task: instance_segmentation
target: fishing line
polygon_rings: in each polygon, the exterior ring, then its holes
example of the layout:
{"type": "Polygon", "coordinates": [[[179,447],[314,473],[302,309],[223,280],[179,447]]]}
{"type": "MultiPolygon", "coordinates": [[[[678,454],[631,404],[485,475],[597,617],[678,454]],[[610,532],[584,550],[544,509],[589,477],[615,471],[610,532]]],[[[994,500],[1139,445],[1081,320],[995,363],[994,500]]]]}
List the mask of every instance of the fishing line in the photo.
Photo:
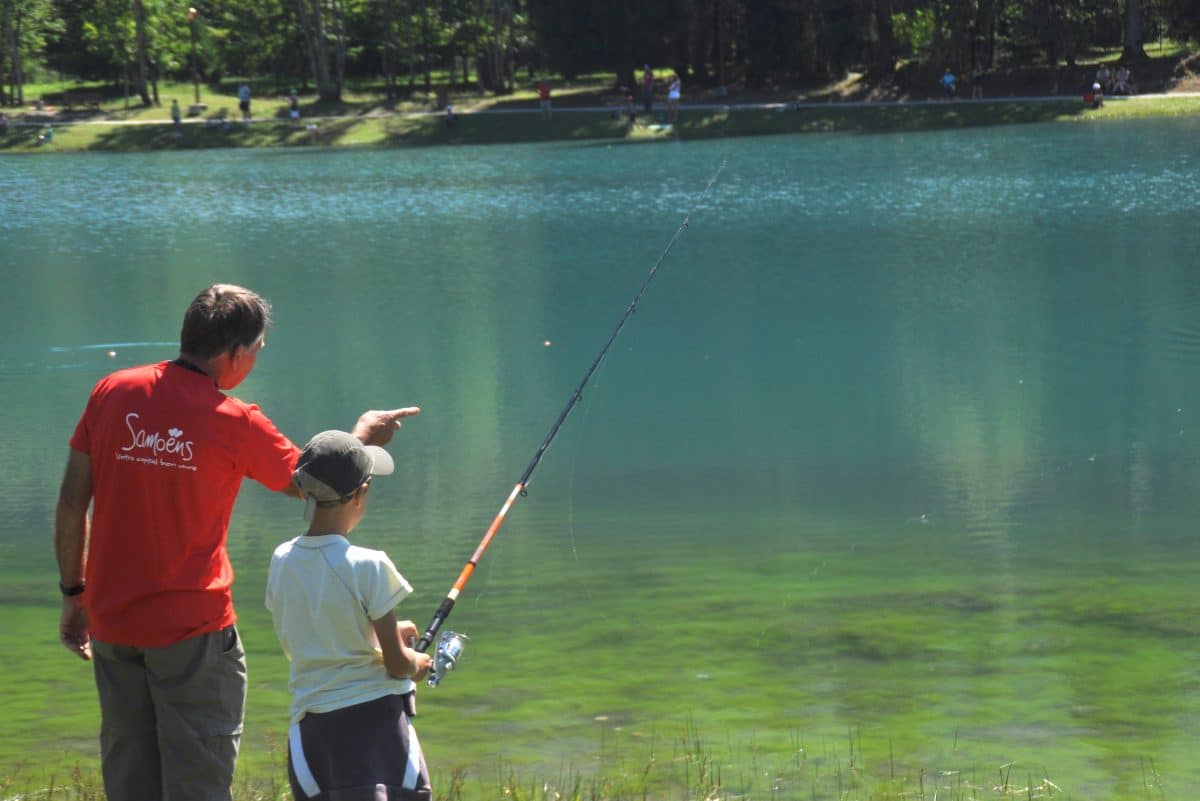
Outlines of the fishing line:
{"type": "MultiPolygon", "coordinates": [[[[526,495],[532,475],[568,416],[582,395],[582,391],[597,369],[638,304],[657,271],[689,224],[691,216],[704,201],[726,165],[726,161],[722,161],[654,264],[597,356],[585,374],[534,455],[445,598],[436,611],[429,625],[415,646],[416,651],[425,652],[434,640],[480,560],[517,499],[526,495]]],[[[435,687],[445,673],[453,669],[465,646],[466,638],[447,630],[438,644],[433,667],[427,682],[435,687]]]]}

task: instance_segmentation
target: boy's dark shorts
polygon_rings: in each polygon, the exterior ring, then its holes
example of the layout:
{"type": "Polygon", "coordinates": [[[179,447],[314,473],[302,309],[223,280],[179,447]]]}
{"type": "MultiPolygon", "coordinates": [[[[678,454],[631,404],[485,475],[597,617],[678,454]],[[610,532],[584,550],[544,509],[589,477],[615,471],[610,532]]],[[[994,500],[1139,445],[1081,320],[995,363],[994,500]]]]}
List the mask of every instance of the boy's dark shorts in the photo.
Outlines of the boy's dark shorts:
{"type": "Polygon", "coordinates": [[[367,702],[325,713],[310,713],[289,729],[288,771],[293,797],[298,801],[428,801],[432,798],[428,770],[407,709],[406,696],[390,695],[367,702]]]}

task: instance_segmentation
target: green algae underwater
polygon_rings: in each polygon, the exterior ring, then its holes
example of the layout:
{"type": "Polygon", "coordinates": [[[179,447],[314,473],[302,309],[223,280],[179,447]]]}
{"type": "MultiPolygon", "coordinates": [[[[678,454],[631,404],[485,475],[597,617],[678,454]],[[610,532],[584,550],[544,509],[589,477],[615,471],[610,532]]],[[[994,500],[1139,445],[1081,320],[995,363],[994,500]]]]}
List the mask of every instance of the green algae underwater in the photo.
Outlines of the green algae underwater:
{"type": "MultiPolygon", "coordinates": [[[[470,798],[589,788],[592,797],[884,797],[921,793],[928,797],[1190,798],[1200,787],[1192,746],[1197,733],[1196,498],[1200,280],[1194,275],[1197,122],[1182,120],[852,137],[814,136],[626,147],[553,145],[348,153],[270,151],[19,158],[0,177],[4,311],[0,318],[0,384],[8,401],[0,556],[4,708],[0,758],[6,797],[96,766],[98,720],[90,670],[55,644],[57,605],[49,526],[67,438],[92,383],[112,368],[166,357],[187,300],[213,279],[252,285],[274,303],[276,322],[256,371],[236,394],[258,403],[296,440],[382,405],[421,404],[392,447],[398,471],[372,488],[372,507],[354,540],[387,550],[417,590],[398,610],[423,627],[690,203],[722,158],[730,162],[493,543],[446,626],[473,638],[460,669],[420,695],[418,729],[440,788],[470,798]]],[[[288,675],[261,598],[272,548],[302,530],[298,505],[247,483],[229,537],[251,684],[239,776],[282,786],[288,675]]]]}

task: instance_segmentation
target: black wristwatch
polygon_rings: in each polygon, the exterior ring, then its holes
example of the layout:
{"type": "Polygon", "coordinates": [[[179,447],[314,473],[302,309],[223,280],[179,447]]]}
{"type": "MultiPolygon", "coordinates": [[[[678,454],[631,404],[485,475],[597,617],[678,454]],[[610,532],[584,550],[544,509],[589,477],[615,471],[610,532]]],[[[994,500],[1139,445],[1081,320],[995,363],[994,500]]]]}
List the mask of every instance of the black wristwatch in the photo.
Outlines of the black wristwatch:
{"type": "Polygon", "coordinates": [[[61,592],[64,597],[70,597],[82,594],[85,590],[86,585],[82,583],[71,587],[66,587],[60,581],[59,586],[61,592]]]}

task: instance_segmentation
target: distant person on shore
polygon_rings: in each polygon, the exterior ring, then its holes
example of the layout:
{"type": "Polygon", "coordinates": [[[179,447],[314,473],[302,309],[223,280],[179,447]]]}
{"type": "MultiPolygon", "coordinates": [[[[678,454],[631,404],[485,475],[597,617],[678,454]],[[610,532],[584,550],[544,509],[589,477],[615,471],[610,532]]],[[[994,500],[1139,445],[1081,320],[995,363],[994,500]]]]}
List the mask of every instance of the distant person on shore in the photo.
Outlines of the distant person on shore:
{"type": "Polygon", "coordinates": [[[971,98],[978,100],[983,99],[984,94],[983,90],[984,70],[981,64],[976,63],[973,68],[970,81],[971,89],[971,98]]]}
{"type": "Polygon", "coordinates": [[[537,87],[541,115],[544,122],[550,122],[552,115],[551,91],[549,86],[544,80],[538,82],[537,87]]]}
{"type": "Polygon", "coordinates": [[[670,81],[668,91],[668,120],[671,125],[675,124],[678,115],[679,105],[681,97],[681,81],[678,75],[673,74],[670,81]]]}
{"type": "Polygon", "coordinates": [[[644,111],[648,113],[652,112],[653,104],[654,80],[654,75],[649,64],[645,64],[641,84],[642,99],[644,111]]]}
{"type": "Polygon", "coordinates": [[[946,67],[943,75],[940,80],[943,92],[944,99],[950,99],[954,97],[957,78],[950,68],[946,67]]]}
{"type": "Polygon", "coordinates": [[[45,125],[37,138],[38,145],[45,145],[52,144],[54,136],[54,131],[49,125],[45,125]]]}
{"type": "Polygon", "coordinates": [[[1112,71],[1107,63],[1101,63],[1096,72],[1095,82],[1100,84],[1103,91],[1111,93],[1112,89],[1112,71]]]}
{"type": "Polygon", "coordinates": [[[289,118],[293,121],[299,121],[300,117],[299,102],[298,95],[295,89],[293,88],[289,90],[289,118]]]}
{"type": "Polygon", "coordinates": [[[1119,93],[1127,95],[1131,94],[1132,75],[1130,70],[1125,64],[1120,64],[1116,71],[1112,92],[1114,95],[1119,93]]]}
{"type": "Polygon", "coordinates": [[[180,134],[182,119],[181,109],[177,99],[173,98],[170,111],[172,121],[175,132],[177,138],[180,134]]]}
{"type": "Polygon", "coordinates": [[[1101,83],[1098,81],[1092,84],[1091,89],[1084,92],[1083,101],[1086,108],[1097,109],[1103,106],[1103,89],[1101,83]]]}
{"type": "Polygon", "coordinates": [[[385,552],[352,545],[349,537],[366,513],[373,477],[390,475],[394,469],[393,458],[382,448],[366,446],[346,431],[327,431],[317,435],[303,448],[292,480],[306,499],[307,532],[276,547],[270,565],[265,599],[280,644],[289,661],[290,713],[288,775],[294,799],[321,798],[429,799],[432,791],[427,767],[412,720],[415,686],[429,671],[433,658],[410,647],[420,633],[412,620],[396,620],[396,605],[413,591],[385,552]]]}
{"type": "Polygon", "coordinates": [[[239,107],[244,121],[250,121],[251,117],[251,90],[248,84],[242,84],[238,89],[239,107]]]}
{"type": "MultiPolygon", "coordinates": [[[[62,601],[59,640],[75,657],[92,662],[100,709],[101,770],[108,801],[184,798],[229,801],[242,732],[247,684],[245,653],[237,629],[231,589],[235,578],[227,549],[228,523],[243,480],[250,477],[270,490],[300,498],[292,477],[300,451],[257,406],[224,394],[242,383],[256,367],[270,321],[270,304],[249,289],[217,283],[198,293],[183,316],[178,358],[119,370],[97,381],[72,435],[54,516],[54,543],[62,601]]],[[[403,418],[420,412],[413,408],[364,412],[352,432],[363,445],[387,445],[403,418]]]]}
{"type": "Polygon", "coordinates": [[[6,115],[3,111],[0,111],[0,134],[6,133],[8,128],[9,123],[8,119],[6,115]]]}
{"type": "Polygon", "coordinates": [[[453,127],[456,121],[456,119],[452,105],[446,104],[444,108],[444,122],[447,127],[453,127]]]}

